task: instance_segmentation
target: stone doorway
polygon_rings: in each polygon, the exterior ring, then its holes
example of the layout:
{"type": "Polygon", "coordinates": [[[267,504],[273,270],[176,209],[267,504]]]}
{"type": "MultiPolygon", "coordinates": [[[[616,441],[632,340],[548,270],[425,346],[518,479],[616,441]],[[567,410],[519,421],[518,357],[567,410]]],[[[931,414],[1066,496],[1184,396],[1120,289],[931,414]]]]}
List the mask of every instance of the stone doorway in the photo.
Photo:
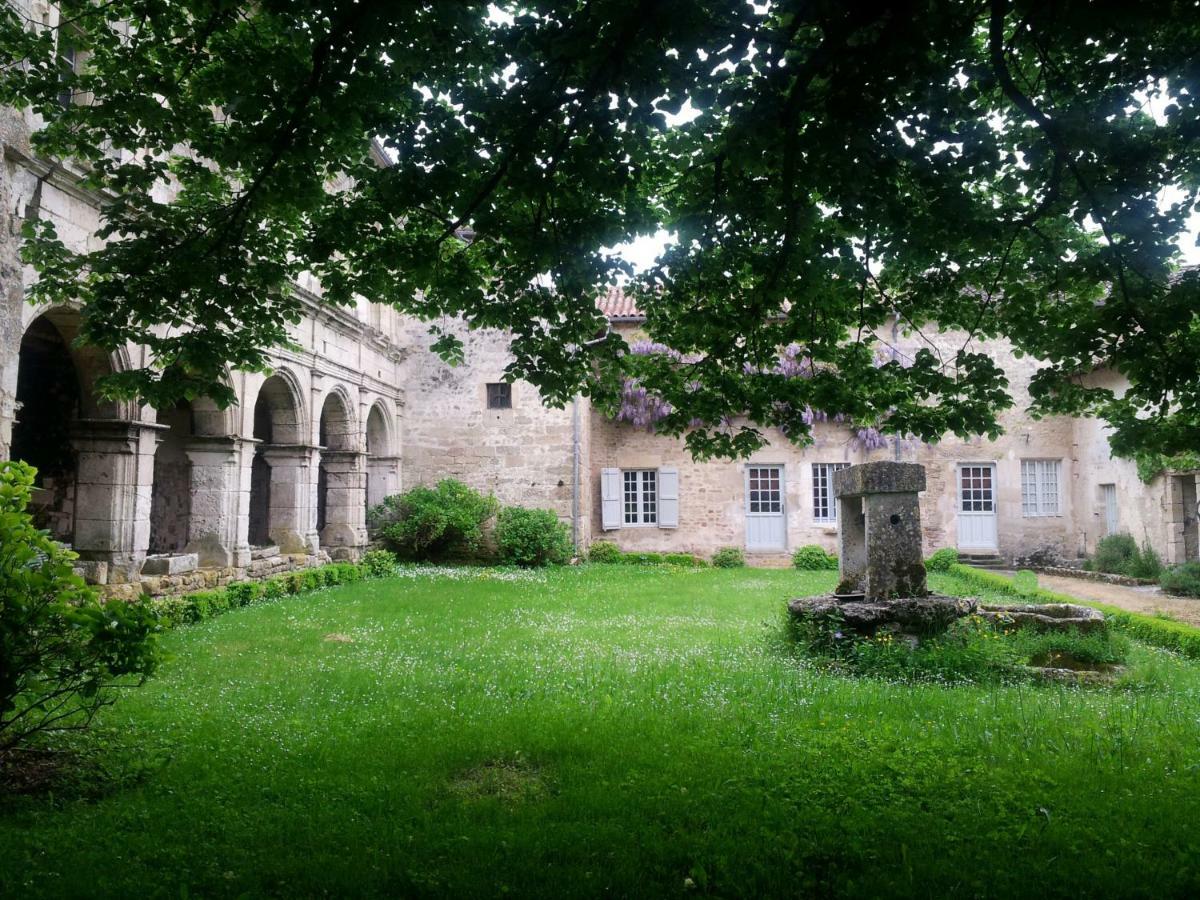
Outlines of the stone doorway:
{"type": "Polygon", "coordinates": [[[276,546],[285,553],[314,552],[316,548],[311,525],[309,483],[312,448],[305,443],[300,400],[291,383],[280,375],[271,375],[262,385],[255,401],[253,438],[257,442],[251,459],[248,534],[251,547],[276,546]]]}

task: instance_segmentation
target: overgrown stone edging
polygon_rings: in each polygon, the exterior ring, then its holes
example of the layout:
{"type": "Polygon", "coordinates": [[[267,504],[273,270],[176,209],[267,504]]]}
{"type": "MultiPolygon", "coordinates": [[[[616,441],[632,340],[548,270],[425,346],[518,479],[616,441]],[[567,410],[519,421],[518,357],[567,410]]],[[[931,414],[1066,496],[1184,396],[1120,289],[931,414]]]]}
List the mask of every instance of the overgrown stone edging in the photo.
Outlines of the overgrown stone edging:
{"type": "Polygon", "coordinates": [[[1104,613],[1113,627],[1147,644],[1175,651],[1194,659],[1200,659],[1200,629],[1172,619],[1160,618],[1127,611],[1111,605],[1073,597],[1038,588],[1031,591],[1020,591],[1008,577],[955,563],[949,567],[948,574],[977,587],[992,590],[1025,600],[1034,600],[1047,603],[1065,603],[1088,606],[1104,613]]]}
{"type": "Polygon", "coordinates": [[[1077,568],[1061,566],[1024,566],[1028,569],[1037,573],[1063,577],[1068,577],[1123,586],[1137,587],[1158,585],[1155,579],[1145,579],[1111,573],[1091,571],[1077,568]]]}
{"type": "Polygon", "coordinates": [[[202,621],[231,610],[257,603],[310,592],[333,586],[388,576],[396,570],[396,557],[388,551],[375,550],[367,552],[359,563],[343,562],[296,570],[267,580],[233,582],[223,588],[180,596],[145,597],[144,602],[157,613],[161,627],[168,628],[202,621]]]}

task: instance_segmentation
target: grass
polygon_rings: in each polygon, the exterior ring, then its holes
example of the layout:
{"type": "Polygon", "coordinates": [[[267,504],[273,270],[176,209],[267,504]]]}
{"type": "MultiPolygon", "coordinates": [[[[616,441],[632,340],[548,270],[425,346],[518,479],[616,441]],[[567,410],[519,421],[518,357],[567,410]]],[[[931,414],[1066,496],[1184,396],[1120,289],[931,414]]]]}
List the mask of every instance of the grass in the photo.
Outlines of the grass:
{"type": "Polygon", "coordinates": [[[87,742],[109,771],[103,790],[7,798],[0,809],[0,896],[500,895],[977,896],[1195,895],[1200,880],[1200,666],[1170,653],[1135,645],[1136,684],[1117,691],[1083,691],[1055,686],[947,687],[837,678],[796,660],[780,642],[783,599],[832,588],[835,573],[588,566],[540,574],[453,570],[345,586],[237,611],[163,638],[173,657],[154,680],[110,709],[87,742]]]}

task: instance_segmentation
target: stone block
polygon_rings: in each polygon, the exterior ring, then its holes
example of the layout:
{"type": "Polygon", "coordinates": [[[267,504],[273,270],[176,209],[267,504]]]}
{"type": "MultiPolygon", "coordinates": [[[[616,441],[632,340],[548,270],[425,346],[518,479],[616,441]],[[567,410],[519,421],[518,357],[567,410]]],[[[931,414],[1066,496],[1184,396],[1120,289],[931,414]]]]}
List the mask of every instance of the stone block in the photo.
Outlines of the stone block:
{"type": "Polygon", "coordinates": [[[141,570],[143,575],[177,575],[193,571],[198,567],[198,556],[192,552],[182,554],[159,554],[147,556],[141,570]]]}
{"type": "Polygon", "coordinates": [[[73,566],[74,573],[84,579],[88,584],[97,585],[105,585],[108,581],[108,564],[102,561],[82,560],[77,560],[73,566]]]}
{"type": "Polygon", "coordinates": [[[834,472],[832,480],[834,496],[839,498],[884,493],[913,493],[924,491],[926,487],[925,468],[921,464],[878,461],[853,466],[834,472]]]}

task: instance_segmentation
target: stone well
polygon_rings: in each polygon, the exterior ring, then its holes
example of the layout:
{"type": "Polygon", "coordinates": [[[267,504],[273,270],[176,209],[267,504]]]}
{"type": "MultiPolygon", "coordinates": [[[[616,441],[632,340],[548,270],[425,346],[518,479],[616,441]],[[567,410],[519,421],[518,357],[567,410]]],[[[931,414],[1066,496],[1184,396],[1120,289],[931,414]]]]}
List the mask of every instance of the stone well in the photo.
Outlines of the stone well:
{"type": "Polygon", "coordinates": [[[833,594],[795,599],[789,602],[790,614],[799,619],[822,619],[836,613],[846,630],[868,637],[885,630],[909,637],[914,644],[920,637],[941,633],[957,619],[976,614],[1001,624],[1048,631],[1075,629],[1086,633],[1107,627],[1102,613],[1088,607],[1065,604],[1005,606],[980,605],[977,600],[933,594],[928,590],[922,551],[922,536],[918,494],[926,488],[924,467],[918,464],[881,461],[848,467],[834,473],[832,485],[838,508],[839,546],[839,585],[833,594]]]}

